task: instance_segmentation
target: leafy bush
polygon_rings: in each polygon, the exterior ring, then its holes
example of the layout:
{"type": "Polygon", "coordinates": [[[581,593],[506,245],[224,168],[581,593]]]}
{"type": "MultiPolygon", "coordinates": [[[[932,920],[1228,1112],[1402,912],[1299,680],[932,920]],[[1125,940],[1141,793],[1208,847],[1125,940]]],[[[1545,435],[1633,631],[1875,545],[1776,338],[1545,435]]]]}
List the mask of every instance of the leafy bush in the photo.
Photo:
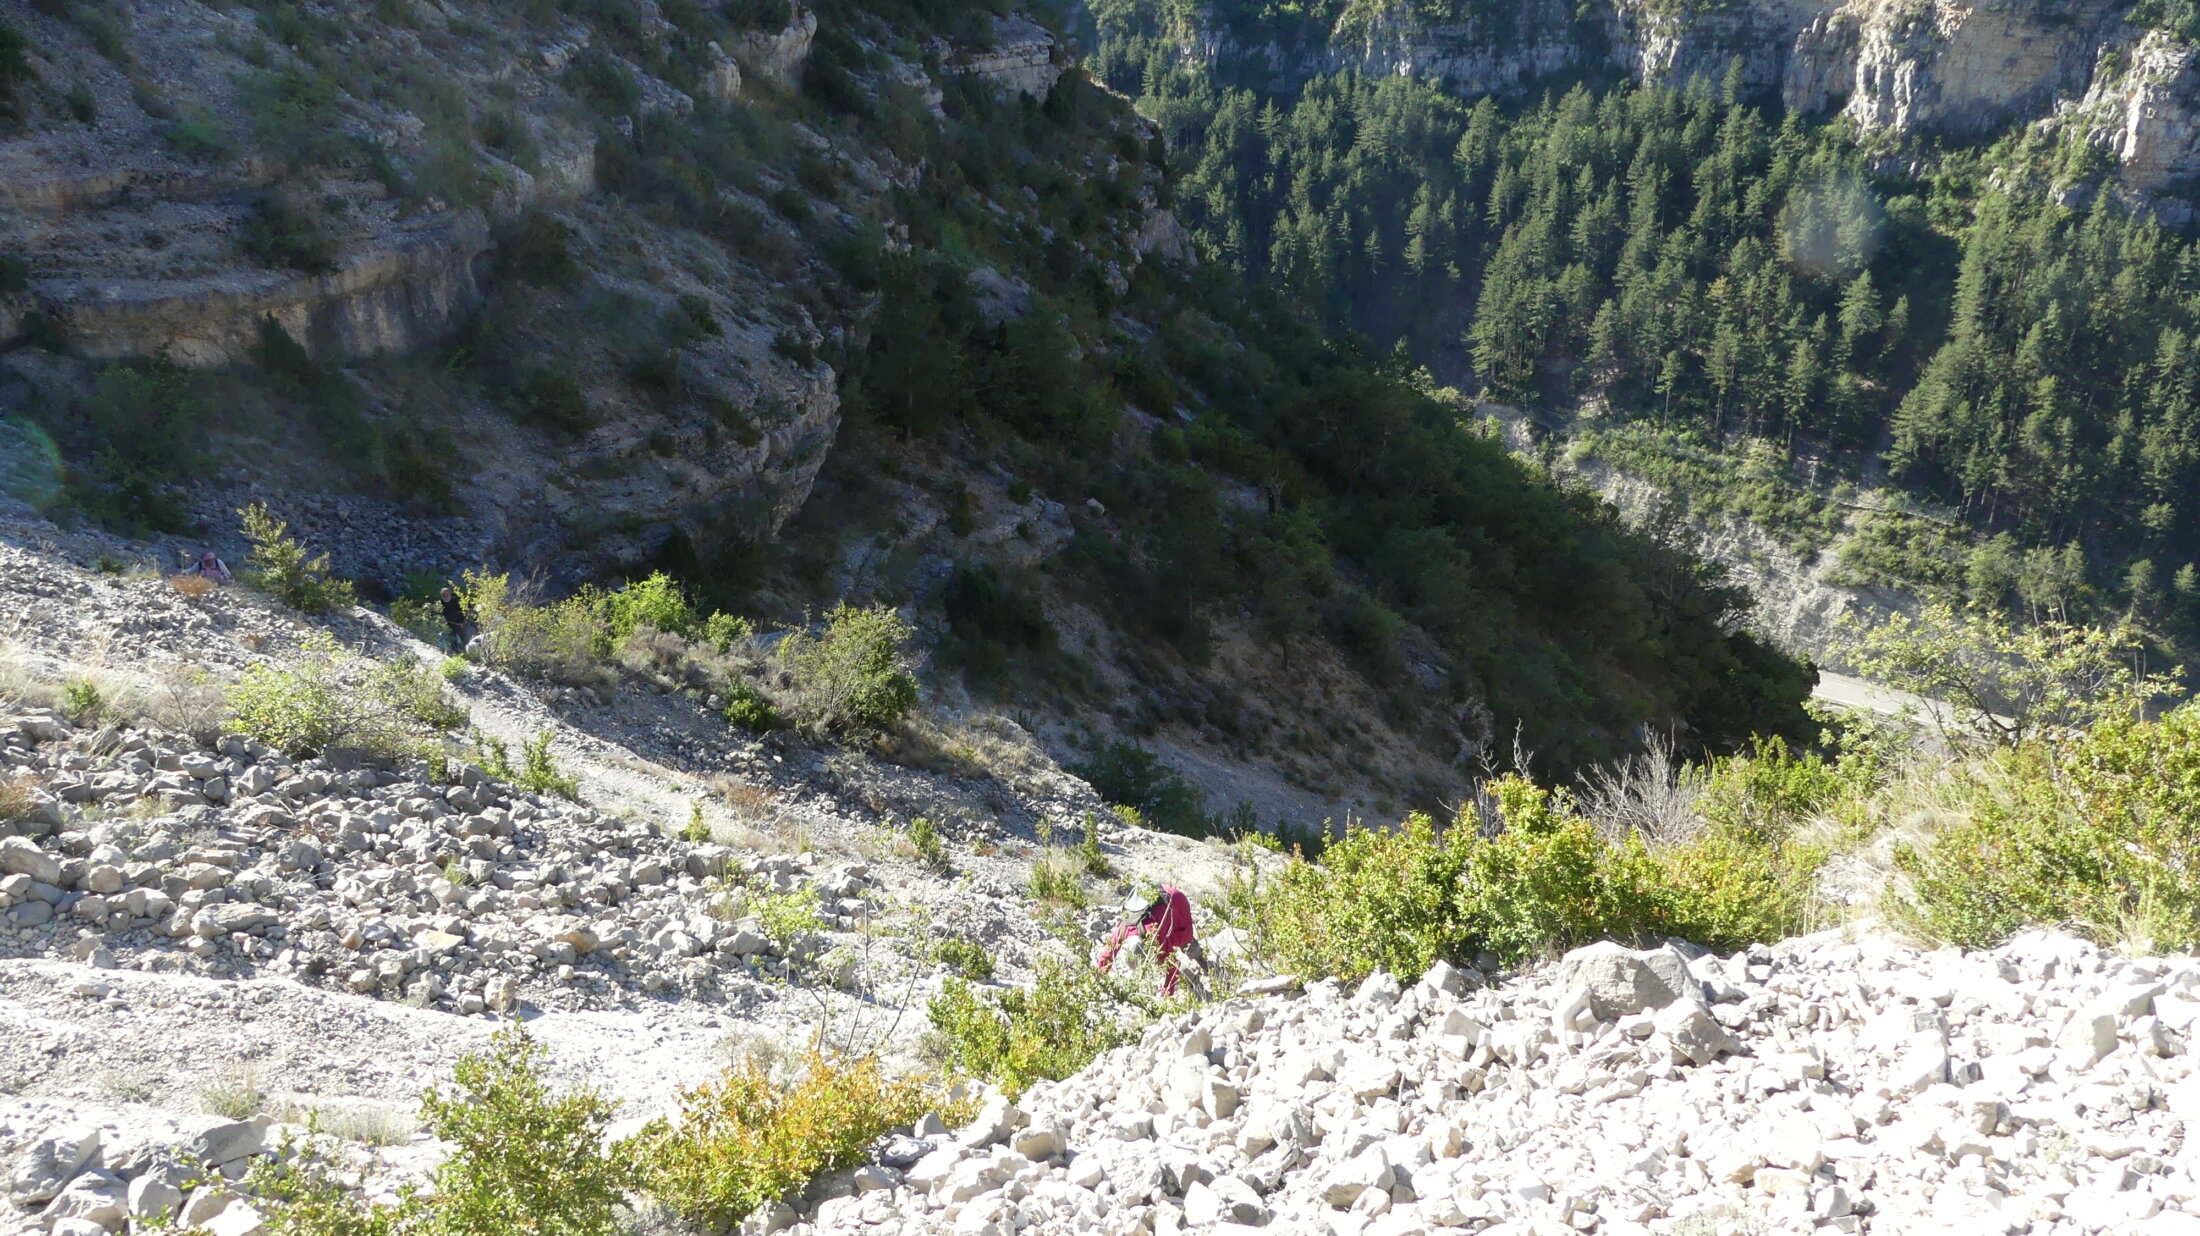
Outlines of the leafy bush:
{"type": "Polygon", "coordinates": [[[2127,625],[2109,629],[2054,621],[2019,627],[1988,611],[1934,605],[1915,616],[1897,614],[1853,637],[1853,655],[1861,673],[1872,679],[1946,705],[1928,717],[1950,741],[1982,741],[2016,749],[2037,735],[2071,732],[2088,725],[2136,715],[2147,699],[2182,694],[2167,675],[2139,673],[2133,665],[2143,637],[2127,625]]]}
{"type": "Polygon", "coordinates": [[[1988,946],[2029,925],[2068,924],[2099,939],[2142,949],[2200,949],[2200,705],[2187,704],[2152,722],[2114,717],[2060,751],[2040,743],[1975,761],[1960,773],[1973,786],[1966,816],[1917,847],[1899,847],[1896,863],[1911,885],[1895,906],[1901,917],[1933,937],[1964,945],[1988,946]]]}
{"type": "Polygon", "coordinates": [[[311,274],[323,274],[336,270],[336,243],[318,219],[280,193],[271,193],[260,197],[240,236],[239,245],[247,255],[269,269],[292,269],[311,274]]]}
{"type": "Polygon", "coordinates": [[[849,1058],[812,1051],[792,1083],[779,1086],[758,1062],[747,1062],[713,1082],[680,1095],[680,1113],[674,1120],[657,1119],[615,1150],[635,1181],[686,1219],[708,1230],[726,1231],[769,1201],[775,1200],[819,1174],[856,1163],[872,1141],[889,1130],[910,1124],[943,1102],[935,1088],[920,1080],[888,1078],[875,1057],[849,1058]]]}
{"type": "Polygon", "coordinates": [[[729,614],[720,611],[711,613],[703,623],[702,640],[720,653],[728,652],[736,643],[745,643],[755,637],[755,627],[747,618],[729,614]]]}
{"type": "Polygon", "coordinates": [[[27,56],[28,43],[23,36],[11,27],[0,25],[0,116],[12,115],[18,92],[22,85],[37,78],[27,56]]]}
{"type": "Polygon", "coordinates": [[[907,661],[906,648],[915,631],[890,607],[857,608],[841,604],[828,613],[823,634],[790,633],[779,646],[779,657],[794,681],[789,709],[798,723],[814,733],[878,734],[895,726],[918,702],[918,685],[907,661]]]}
{"type": "Polygon", "coordinates": [[[66,683],[63,690],[61,710],[69,719],[81,724],[96,722],[105,711],[106,702],[98,685],[88,680],[79,679],[66,683]]]}
{"type": "Polygon", "coordinates": [[[30,268],[28,262],[19,255],[11,253],[0,253],[0,296],[11,296],[23,293],[29,290],[30,268]]]}
{"type": "Polygon", "coordinates": [[[1064,849],[1050,849],[1041,853],[1030,869],[1028,885],[1031,896],[1040,903],[1081,911],[1088,905],[1088,899],[1080,877],[1084,867],[1083,859],[1073,851],[1064,849]]]}
{"type": "Polygon", "coordinates": [[[287,523],[274,519],[264,504],[254,503],[241,510],[243,535],[253,544],[242,574],[245,581],[293,608],[311,614],[326,614],[355,604],[355,594],[350,582],[336,578],[330,571],[327,553],[309,558],[304,547],[288,535],[287,523]]]}
{"type": "Polygon", "coordinates": [[[949,637],[942,649],[947,659],[966,668],[981,679],[996,677],[1005,670],[1010,653],[1042,651],[1053,648],[1057,633],[1035,598],[1013,585],[992,566],[958,568],[942,591],[942,606],[949,623],[949,637]]]}
{"type": "Polygon", "coordinates": [[[615,1106],[594,1089],[555,1094],[542,1075],[543,1049],[516,1025],[498,1032],[486,1054],[463,1056],[454,1069],[454,1091],[431,1090],[422,1098],[422,1115],[431,1133],[453,1146],[453,1154],[436,1171],[436,1208],[441,1229],[470,1236],[524,1232],[550,1236],[608,1236],[617,1230],[612,1213],[620,1199],[621,1173],[601,1148],[615,1106]]]}
{"type": "Polygon", "coordinates": [[[1609,841],[1564,796],[1510,775],[1486,786],[1498,832],[1486,838],[1470,816],[1446,831],[1420,814],[1394,832],[1353,827],[1326,848],[1319,864],[1294,857],[1269,886],[1250,889],[1235,899],[1262,952],[1294,973],[1355,978],[1379,968],[1410,976],[1439,959],[1464,960],[1486,950],[1512,963],[1609,937],[1626,940],[1678,935],[1718,949],[1783,938],[1807,926],[1812,911],[1811,878],[1824,859],[1821,850],[1716,824],[1691,841],[1653,852],[1636,835],[1609,841]]]}
{"type": "Polygon", "coordinates": [[[991,951],[978,942],[960,936],[947,936],[939,940],[933,949],[933,959],[947,966],[962,978],[982,982],[989,981],[995,973],[995,962],[991,951]]]}
{"type": "Polygon", "coordinates": [[[1119,997],[1104,977],[1082,963],[1042,955],[1032,988],[980,994],[960,979],[950,978],[928,1006],[928,1017],[953,1067],[995,1083],[1012,1098],[1037,1081],[1064,1078],[1086,1066],[1101,1053],[1136,1038],[1119,997]]]}
{"type": "Polygon", "coordinates": [[[594,426],[594,417],[590,403],[578,380],[568,368],[554,362],[529,362],[519,367],[509,385],[509,409],[523,422],[562,434],[578,436],[594,426]]]}
{"type": "Polygon", "coordinates": [[[448,668],[453,660],[462,668],[465,664],[462,659],[447,659],[434,668],[417,659],[406,657],[383,665],[374,672],[367,689],[371,697],[436,730],[452,730],[466,725],[469,718],[468,709],[452,700],[445,694],[444,683],[453,680],[448,668]]]}
{"type": "Polygon", "coordinates": [[[1203,795],[1155,755],[1129,742],[1115,742],[1102,747],[1085,760],[1069,766],[1067,770],[1087,781],[1102,798],[1113,805],[1134,808],[1144,825],[1194,837],[1203,836],[1212,830],[1212,822],[1205,812],[1203,795]]]}
{"type": "Polygon", "coordinates": [[[329,635],[315,634],[290,666],[258,665],[250,667],[224,692],[231,712],[228,729],[297,757],[335,748],[352,749],[386,759],[427,753],[434,732],[463,725],[467,712],[445,698],[440,677],[416,661],[382,665],[362,664],[344,654],[329,635]]]}
{"type": "Polygon", "coordinates": [[[570,252],[571,228],[561,220],[537,207],[529,207],[499,232],[497,262],[502,271],[534,286],[556,288],[570,288],[580,282],[582,271],[570,252]]]}
{"type": "Polygon", "coordinates": [[[725,692],[728,703],[723,712],[724,719],[734,727],[752,733],[765,733],[777,727],[779,720],[776,710],[770,701],[754,688],[741,679],[732,679],[727,685],[725,692]]]}
{"type": "Polygon", "coordinates": [[[912,819],[909,829],[909,840],[918,857],[937,873],[944,875],[951,873],[951,864],[945,844],[932,822],[926,817],[919,816],[912,819]]]}
{"type": "Polygon", "coordinates": [[[608,595],[606,602],[606,616],[614,639],[623,639],[643,625],[684,637],[693,637],[701,631],[702,623],[678,582],[661,571],[608,595]]]}
{"type": "Polygon", "coordinates": [[[550,605],[538,606],[506,602],[487,647],[487,658],[495,665],[526,677],[579,685],[607,681],[611,674],[607,663],[615,643],[601,592],[588,587],[573,596],[550,605]]]}
{"type": "Polygon", "coordinates": [[[578,797],[578,779],[560,770],[548,749],[554,734],[546,729],[521,743],[521,763],[515,768],[511,761],[508,745],[500,739],[487,735],[475,735],[475,757],[483,772],[493,779],[530,793],[549,794],[575,801],[578,797]]]}

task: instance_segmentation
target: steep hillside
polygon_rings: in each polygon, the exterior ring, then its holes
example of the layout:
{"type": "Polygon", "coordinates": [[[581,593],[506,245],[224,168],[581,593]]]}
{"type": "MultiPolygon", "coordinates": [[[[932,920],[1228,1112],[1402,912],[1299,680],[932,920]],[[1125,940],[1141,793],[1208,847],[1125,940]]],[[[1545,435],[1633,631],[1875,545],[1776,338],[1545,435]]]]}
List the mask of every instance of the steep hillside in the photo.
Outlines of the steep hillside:
{"type": "Polygon", "coordinates": [[[1188,164],[1179,197],[1190,227],[1217,259],[1325,304],[1331,321],[1405,347],[1443,379],[1534,410],[1565,444],[1710,512],[1744,515],[1806,557],[1842,540],[1841,576],[2049,616],[2128,612],[2173,649],[2191,646],[2200,582],[2194,510],[2190,341],[2200,324],[2190,223],[2195,127],[2183,81],[2195,52],[2188,14],[2171,6],[2104,4],[1587,5],[1561,14],[1461,5],[1184,7],[1130,0],[1096,5],[1099,71],[1155,117],[1188,164]]]}
{"type": "Polygon", "coordinates": [[[9,3],[11,120],[0,140],[6,353],[0,365],[12,492],[50,514],[150,536],[162,552],[232,537],[234,509],[262,499],[380,598],[484,560],[519,570],[551,592],[664,567],[711,605],[786,624],[846,597],[907,603],[935,637],[937,679],[1014,703],[1064,759],[1141,742],[1206,788],[1208,810],[1301,820],[1458,800],[1476,763],[1522,748],[1560,772],[1670,726],[1714,747],[1797,725],[1803,674],[1731,627],[1741,601],[1688,559],[1524,471],[1400,375],[1331,344],[1256,287],[1196,260],[1170,210],[1170,166],[1151,129],[1077,70],[1055,35],[1029,17],[928,4],[517,4],[452,11],[385,5],[43,7],[9,3]]]}

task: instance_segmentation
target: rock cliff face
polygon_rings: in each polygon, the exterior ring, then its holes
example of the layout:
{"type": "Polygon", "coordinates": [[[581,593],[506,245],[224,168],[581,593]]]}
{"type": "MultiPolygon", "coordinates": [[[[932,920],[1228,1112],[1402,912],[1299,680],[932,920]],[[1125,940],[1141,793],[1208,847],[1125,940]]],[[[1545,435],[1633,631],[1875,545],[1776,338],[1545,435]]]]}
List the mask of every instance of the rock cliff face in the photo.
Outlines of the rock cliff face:
{"type": "Polygon", "coordinates": [[[833,372],[782,341],[820,338],[808,308],[788,301],[783,280],[809,258],[779,234],[780,268],[768,273],[727,254],[706,262],[671,227],[624,212],[598,195],[598,129],[579,84],[591,70],[630,77],[643,116],[743,104],[751,94],[797,89],[818,23],[800,7],[784,29],[735,33],[709,44],[700,72],[677,86],[641,67],[674,31],[652,5],[638,6],[642,48],[610,49],[589,25],[473,28],[442,12],[398,23],[360,7],[334,32],[286,44],[253,16],[161,0],[137,5],[106,48],[95,47],[85,26],[14,0],[0,0],[0,23],[25,34],[36,80],[21,122],[0,126],[0,251],[28,269],[28,287],[0,297],[0,350],[35,339],[68,354],[58,365],[13,355],[0,373],[65,404],[91,377],[83,362],[157,361],[196,371],[251,368],[272,325],[325,365],[348,367],[348,383],[371,419],[418,405],[402,373],[372,367],[443,342],[462,329],[494,330],[496,347],[553,359],[593,422],[576,440],[547,439],[511,424],[508,391],[444,392],[431,413],[464,455],[456,521],[365,509],[373,503],[328,493],[328,469],[293,451],[247,451],[236,473],[199,486],[193,504],[217,528],[247,495],[269,496],[302,529],[357,556],[349,570],[443,569],[492,551],[577,572],[576,540],[608,559],[645,554],[667,528],[737,513],[741,526],[772,535],[802,506],[840,424],[833,372]],[[577,257],[577,280],[554,289],[531,287],[497,265],[495,236],[530,211],[550,217],[577,257]],[[665,393],[638,398],[625,373],[652,345],[635,332],[674,313],[713,324],[671,352],[665,393]]]}
{"type": "Polygon", "coordinates": [[[2159,32],[2151,32],[2122,58],[2121,65],[2104,68],[2094,81],[2078,111],[2090,140],[2110,151],[2119,162],[2124,187],[2136,194],[2150,194],[2179,180],[2200,175],[2200,51],[2159,32]]]}
{"type": "Polygon", "coordinates": [[[1729,0],[1691,5],[1652,0],[1594,0],[1581,8],[1557,0],[1524,0],[1513,23],[1424,21],[1403,1],[1349,16],[1333,30],[1257,39],[1205,10],[1174,34],[1182,54],[1236,80],[1289,87],[1310,77],[1347,70],[1435,80],[1462,94],[1507,93],[1562,73],[1620,71],[1640,81],[1722,80],[1737,61],[1748,88],[1777,95],[1794,111],[1843,114],[1867,131],[1970,138],[2010,125],[2046,120],[2078,103],[2094,122],[2089,138],[2118,156],[2127,189],[2148,194],[2200,167],[2200,95],[2194,91],[2194,49],[2130,23],[2129,0],[1729,0]]]}

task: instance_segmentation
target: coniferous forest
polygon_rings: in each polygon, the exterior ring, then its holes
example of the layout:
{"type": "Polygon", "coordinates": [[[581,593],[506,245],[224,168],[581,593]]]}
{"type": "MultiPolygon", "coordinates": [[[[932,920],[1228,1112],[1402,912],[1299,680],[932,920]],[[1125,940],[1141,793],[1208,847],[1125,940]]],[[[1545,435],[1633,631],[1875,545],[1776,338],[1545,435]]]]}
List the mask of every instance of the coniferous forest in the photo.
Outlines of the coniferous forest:
{"type": "Polygon", "coordinates": [[[1180,165],[1176,208],[1218,261],[1290,287],[1300,302],[1507,404],[1598,414],[1584,436],[1605,455],[1757,517],[1804,549],[1824,542],[1842,485],[1890,480],[1952,520],[1888,514],[1866,525],[1844,555],[1853,575],[2040,616],[2096,617],[2128,610],[2172,645],[2190,641],[2200,601],[2200,489],[2194,485],[2200,258],[2192,235],[2088,190],[2107,155],[2075,138],[2025,129],[1967,149],[1861,138],[1843,121],[1782,114],[1775,103],[1699,77],[1684,87],[1558,82],[1519,101],[1461,98],[1418,80],[1335,74],[1274,94],[1220,80],[1172,51],[1150,6],[1127,0],[1100,7],[1099,73],[1159,123],[1180,165]]]}

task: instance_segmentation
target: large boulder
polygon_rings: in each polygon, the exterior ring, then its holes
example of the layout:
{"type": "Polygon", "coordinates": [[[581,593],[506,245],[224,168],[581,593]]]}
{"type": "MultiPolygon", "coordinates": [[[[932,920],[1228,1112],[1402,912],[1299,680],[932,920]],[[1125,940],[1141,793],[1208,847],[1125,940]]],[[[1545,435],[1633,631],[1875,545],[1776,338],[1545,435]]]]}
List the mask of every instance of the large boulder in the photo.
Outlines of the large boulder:
{"type": "Polygon", "coordinates": [[[1689,972],[1686,959],[1672,947],[1638,951],[1606,940],[1567,953],[1558,965],[1558,984],[1562,990],[1586,989],[1592,1013],[1598,1021],[1615,1021],[1619,1018],[1664,1008],[1684,998],[1701,1004],[1701,986],[1689,972]]]}

